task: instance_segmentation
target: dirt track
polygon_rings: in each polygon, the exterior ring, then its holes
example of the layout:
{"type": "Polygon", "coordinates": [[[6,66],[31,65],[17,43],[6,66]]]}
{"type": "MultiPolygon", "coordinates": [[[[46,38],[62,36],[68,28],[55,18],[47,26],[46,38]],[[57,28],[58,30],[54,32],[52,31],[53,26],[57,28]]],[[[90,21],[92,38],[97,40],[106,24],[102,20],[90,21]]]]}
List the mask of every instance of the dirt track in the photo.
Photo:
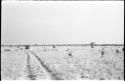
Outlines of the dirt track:
{"type": "Polygon", "coordinates": [[[28,67],[29,73],[29,77],[31,80],[35,80],[35,76],[32,72],[32,71],[30,67],[30,59],[33,59],[34,56],[35,60],[38,60],[35,62],[39,62],[39,63],[41,66],[42,68],[43,66],[44,70],[50,78],[52,80],[63,80],[61,78],[57,77],[53,74],[52,75],[51,71],[44,63],[38,56],[33,53],[30,52],[30,50],[26,50],[27,58],[28,67]]]}

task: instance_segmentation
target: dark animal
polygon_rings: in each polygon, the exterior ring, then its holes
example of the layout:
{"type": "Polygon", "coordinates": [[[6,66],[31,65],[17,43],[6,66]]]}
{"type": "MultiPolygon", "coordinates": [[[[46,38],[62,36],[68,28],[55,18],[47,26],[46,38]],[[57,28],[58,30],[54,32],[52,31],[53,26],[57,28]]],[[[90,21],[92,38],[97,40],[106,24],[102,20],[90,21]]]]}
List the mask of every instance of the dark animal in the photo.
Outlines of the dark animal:
{"type": "Polygon", "coordinates": [[[119,51],[120,50],[116,49],[116,52],[119,53],[119,51]]]}
{"type": "Polygon", "coordinates": [[[67,55],[72,56],[72,54],[70,53],[67,55]]]}
{"type": "Polygon", "coordinates": [[[53,45],[53,48],[55,48],[55,45],[53,45]]]}
{"type": "Polygon", "coordinates": [[[104,55],[104,51],[101,51],[102,58],[104,55]]]}

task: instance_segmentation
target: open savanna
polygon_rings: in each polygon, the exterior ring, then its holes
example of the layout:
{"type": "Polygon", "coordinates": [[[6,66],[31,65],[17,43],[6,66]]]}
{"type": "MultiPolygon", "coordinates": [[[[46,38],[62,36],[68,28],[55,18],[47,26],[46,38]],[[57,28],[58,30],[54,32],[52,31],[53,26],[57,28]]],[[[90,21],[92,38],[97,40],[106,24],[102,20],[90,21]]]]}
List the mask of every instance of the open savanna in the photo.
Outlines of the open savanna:
{"type": "Polygon", "coordinates": [[[93,48],[90,46],[44,46],[39,46],[35,45],[37,46],[30,46],[29,48],[25,49],[25,46],[2,46],[1,49],[1,76],[2,80],[21,80],[19,79],[28,80],[44,80],[44,79],[48,80],[52,79],[59,80],[124,80],[124,46],[112,46],[114,45],[108,46],[94,46],[93,48]]]}

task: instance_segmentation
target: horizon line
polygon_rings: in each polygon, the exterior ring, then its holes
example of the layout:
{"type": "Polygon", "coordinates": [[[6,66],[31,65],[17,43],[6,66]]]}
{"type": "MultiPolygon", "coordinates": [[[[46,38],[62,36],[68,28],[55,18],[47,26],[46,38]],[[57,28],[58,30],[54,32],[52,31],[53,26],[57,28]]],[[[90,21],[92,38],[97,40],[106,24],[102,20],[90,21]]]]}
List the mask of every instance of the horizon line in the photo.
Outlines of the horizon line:
{"type": "MultiPolygon", "coordinates": [[[[4,45],[6,44],[1,44],[1,46],[27,46],[25,45],[34,46],[85,46],[83,45],[88,46],[90,46],[92,44],[88,43],[90,44],[14,44],[16,45],[12,44],[8,44],[4,45]]],[[[92,45],[98,46],[124,46],[124,44],[109,44],[107,43],[103,44],[99,44],[96,43],[92,45]]]]}

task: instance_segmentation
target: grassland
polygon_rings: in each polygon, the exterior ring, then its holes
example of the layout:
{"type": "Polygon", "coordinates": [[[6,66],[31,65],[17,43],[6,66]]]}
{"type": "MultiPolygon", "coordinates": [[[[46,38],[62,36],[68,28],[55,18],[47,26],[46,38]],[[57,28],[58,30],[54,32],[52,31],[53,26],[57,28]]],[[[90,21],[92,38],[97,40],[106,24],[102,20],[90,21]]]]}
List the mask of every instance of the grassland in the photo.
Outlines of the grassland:
{"type": "Polygon", "coordinates": [[[56,44],[54,48],[53,45],[49,45],[37,46],[31,45],[29,49],[25,49],[25,45],[19,46],[17,45],[13,46],[8,45],[10,46],[2,46],[1,49],[1,76],[2,80],[21,80],[19,79],[28,80],[42,80],[46,79],[47,80],[51,79],[62,80],[88,80],[86,79],[93,80],[124,80],[124,49],[123,45],[97,45],[92,48],[88,45],[70,45],[66,46],[66,45],[61,46],[56,44]]]}

